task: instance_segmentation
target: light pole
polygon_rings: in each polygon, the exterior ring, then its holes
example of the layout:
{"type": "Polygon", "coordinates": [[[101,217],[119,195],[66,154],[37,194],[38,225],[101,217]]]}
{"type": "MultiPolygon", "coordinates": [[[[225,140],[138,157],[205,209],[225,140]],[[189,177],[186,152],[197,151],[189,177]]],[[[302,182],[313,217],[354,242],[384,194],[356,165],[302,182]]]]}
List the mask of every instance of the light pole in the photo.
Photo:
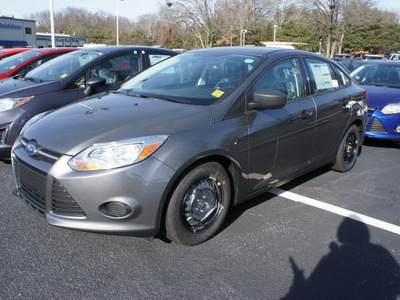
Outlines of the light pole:
{"type": "Polygon", "coordinates": [[[55,40],[55,36],[54,19],[53,4],[53,0],[50,0],[50,10],[51,32],[51,40],[52,48],[54,48],[56,47],[55,40]]]}
{"type": "Polygon", "coordinates": [[[276,40],[276,30],[278,26],[277,25],[273,25],[273,31],[274,29],[273,36],[273,41],[275,44],[276,40]]]}
{"type": "Polygon", "coordinates": [[[245,46],[245,36],[247,32],[247,30],[241,30],[241,46],[245,46]]]}
{"type": "MultiPolygon", "coordinates": [[[[119,46],[119,2],[120,0],[116,0],[116,28],[117,26],[116,30],[117,32],[116,31],[117,39],[117,46],[119,46]]],[[[124,0],[121,0],[122,1],[124,0]]]]}
{"type": "Polygon", "coordinates": [[[319,41],[319,53],[321,53],[322,49],[322,42],[323,40],[320,36],[319,41]]]}

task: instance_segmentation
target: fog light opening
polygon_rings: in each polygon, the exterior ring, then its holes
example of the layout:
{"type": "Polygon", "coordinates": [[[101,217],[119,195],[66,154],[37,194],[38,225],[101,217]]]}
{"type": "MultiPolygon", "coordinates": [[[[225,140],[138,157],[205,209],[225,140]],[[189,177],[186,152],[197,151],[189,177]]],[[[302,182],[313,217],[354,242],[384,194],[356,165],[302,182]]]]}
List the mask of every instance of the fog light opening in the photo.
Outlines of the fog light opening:
{"type": "Polygon", "coordinates": [[[104,215],[108,217],[115,218],[123,218],[129,216],[132,212],[132,208],[129,206],[123,203],[119,202],[108,202],[110,203],[106,203],[100,207],[100,212],[104,215]]]}
{"type": "Polygon", "coordinates": [[[397,126],[395,129],[396,132],[399,133],[400,133],[400,126],[397,126]]]}

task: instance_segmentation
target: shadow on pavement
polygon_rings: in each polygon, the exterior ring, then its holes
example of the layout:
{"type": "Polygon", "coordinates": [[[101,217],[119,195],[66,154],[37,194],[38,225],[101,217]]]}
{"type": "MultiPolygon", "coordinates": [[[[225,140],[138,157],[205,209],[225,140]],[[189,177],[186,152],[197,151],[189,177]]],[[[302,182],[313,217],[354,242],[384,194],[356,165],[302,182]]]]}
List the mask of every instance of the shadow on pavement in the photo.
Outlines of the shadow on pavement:
{"type": "Polygon", "coordinates": [[[366,138],[363,144],[363,145],[372,147],[391,148],[396,149],[400,149],[400,141],[390,141],[384,140],[370,139],[366,138]]]}
{"type": "Polygon", "coordinates": [[[304,273],[292,257],[289,258],[293,271],[293,283],[287,295],[280,300],[307,299],[391,299],[396,300],[400,299],[400,266],[390,252],[381,246],[370,242],[370,234],[367,226],[363,223],[346,217],[339,226],[337,233],[337,238],[338,242],[332,241],[329,246],[330,252],[322,258],[309,277],[305,278],[304,273]]]}

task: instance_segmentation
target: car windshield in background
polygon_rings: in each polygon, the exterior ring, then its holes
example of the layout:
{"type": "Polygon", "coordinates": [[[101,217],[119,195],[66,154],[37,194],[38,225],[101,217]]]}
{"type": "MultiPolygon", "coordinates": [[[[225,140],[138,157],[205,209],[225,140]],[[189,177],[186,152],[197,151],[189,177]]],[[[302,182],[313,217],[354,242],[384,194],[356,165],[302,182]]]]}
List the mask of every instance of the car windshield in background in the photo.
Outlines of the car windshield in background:
{"type": "Polygon", "coordinates": [[[38,79],[44,81],[60,81],[81,67],[92,61],[98,57],[102,55],[102,53],[97,51],[85,51],[75,51],[58,57],[50,61],[44,65],[37,68],[28,73],[25,77],[38,79]]]}
{"type": "Polygon", "coordinates": [[[382,64],[377,65],[375,64],[366,64],[356,69],[351,73],[351,77],[355,80],[361,85],[365,85],[386,86],[396,88],[400,88],[400,82],[399,78],[400,66],[393,66],[382,64]]]}
{"type": "Polygon", "coordinates": [[[18,66],[38,56],[44,54],[41,52],[39,52],[31,50],[29,51],[23,52],[4,59],[0,61],[0,73],[8,72],[8,71],[12,70],[18,66]]]}
{"type": "Polygon", "coordinates": [[[228,54],[221,55],[218,53],[192,53],[188,52],[174,57],[151,68],[143,72],[121,85],[118,91],[130,93],[134,95],[148,96],[158,98],[166,98],[172,100],[195,104],[206,105],[213,103],[223,96],[227,94],[248,74],[260,63],[263,57],[254,55],[228,54]]]}

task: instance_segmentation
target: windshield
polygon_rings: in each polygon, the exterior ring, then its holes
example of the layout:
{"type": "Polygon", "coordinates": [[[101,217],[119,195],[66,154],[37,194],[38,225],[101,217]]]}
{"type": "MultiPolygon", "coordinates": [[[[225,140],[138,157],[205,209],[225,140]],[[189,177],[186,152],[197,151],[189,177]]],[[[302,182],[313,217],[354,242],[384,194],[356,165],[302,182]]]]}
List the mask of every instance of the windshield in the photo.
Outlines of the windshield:
{"type": "Polygon", "coordinates": [[[394,65],[380,64],[381,65],[373,64],[367,64],[360,67],[356,69],[351,73],[351,77],[355,80],[361,85],[365,85],[386,86],[396,88],[400,88],[400,65],[392,66],[394,65]]]}
{"type": "Polygon", "coordinates": [[[130,94],[149,96],[157,98],[166,98],[172,100],[188,103],[208,105],[216,101],[224,95],[228,94],[240,81],[260,63],[263,58],[262,56],[213,52],[187,52],[162,62],[132,78],[120,86],[118,91],[132,93],[130,94]]]}
{"type": "Polygon", "coordinates": [[[43,81],[60,81],[81,67],[92,61],[102,55],[102,53],[97,51],[78,50],[69,53],[58,57],[35,69],[30,72],[24,77],[29,78],[39,79],[43,81]]]}
{"type": "Polygon", "coordinates": [[[0,61],[0,73],[8,72],[9,71],[14,69],[24,63],[34,58],[43,54],[44,53],[32,50],[29,50],[9,57],[4,59],[0,61]]]}

